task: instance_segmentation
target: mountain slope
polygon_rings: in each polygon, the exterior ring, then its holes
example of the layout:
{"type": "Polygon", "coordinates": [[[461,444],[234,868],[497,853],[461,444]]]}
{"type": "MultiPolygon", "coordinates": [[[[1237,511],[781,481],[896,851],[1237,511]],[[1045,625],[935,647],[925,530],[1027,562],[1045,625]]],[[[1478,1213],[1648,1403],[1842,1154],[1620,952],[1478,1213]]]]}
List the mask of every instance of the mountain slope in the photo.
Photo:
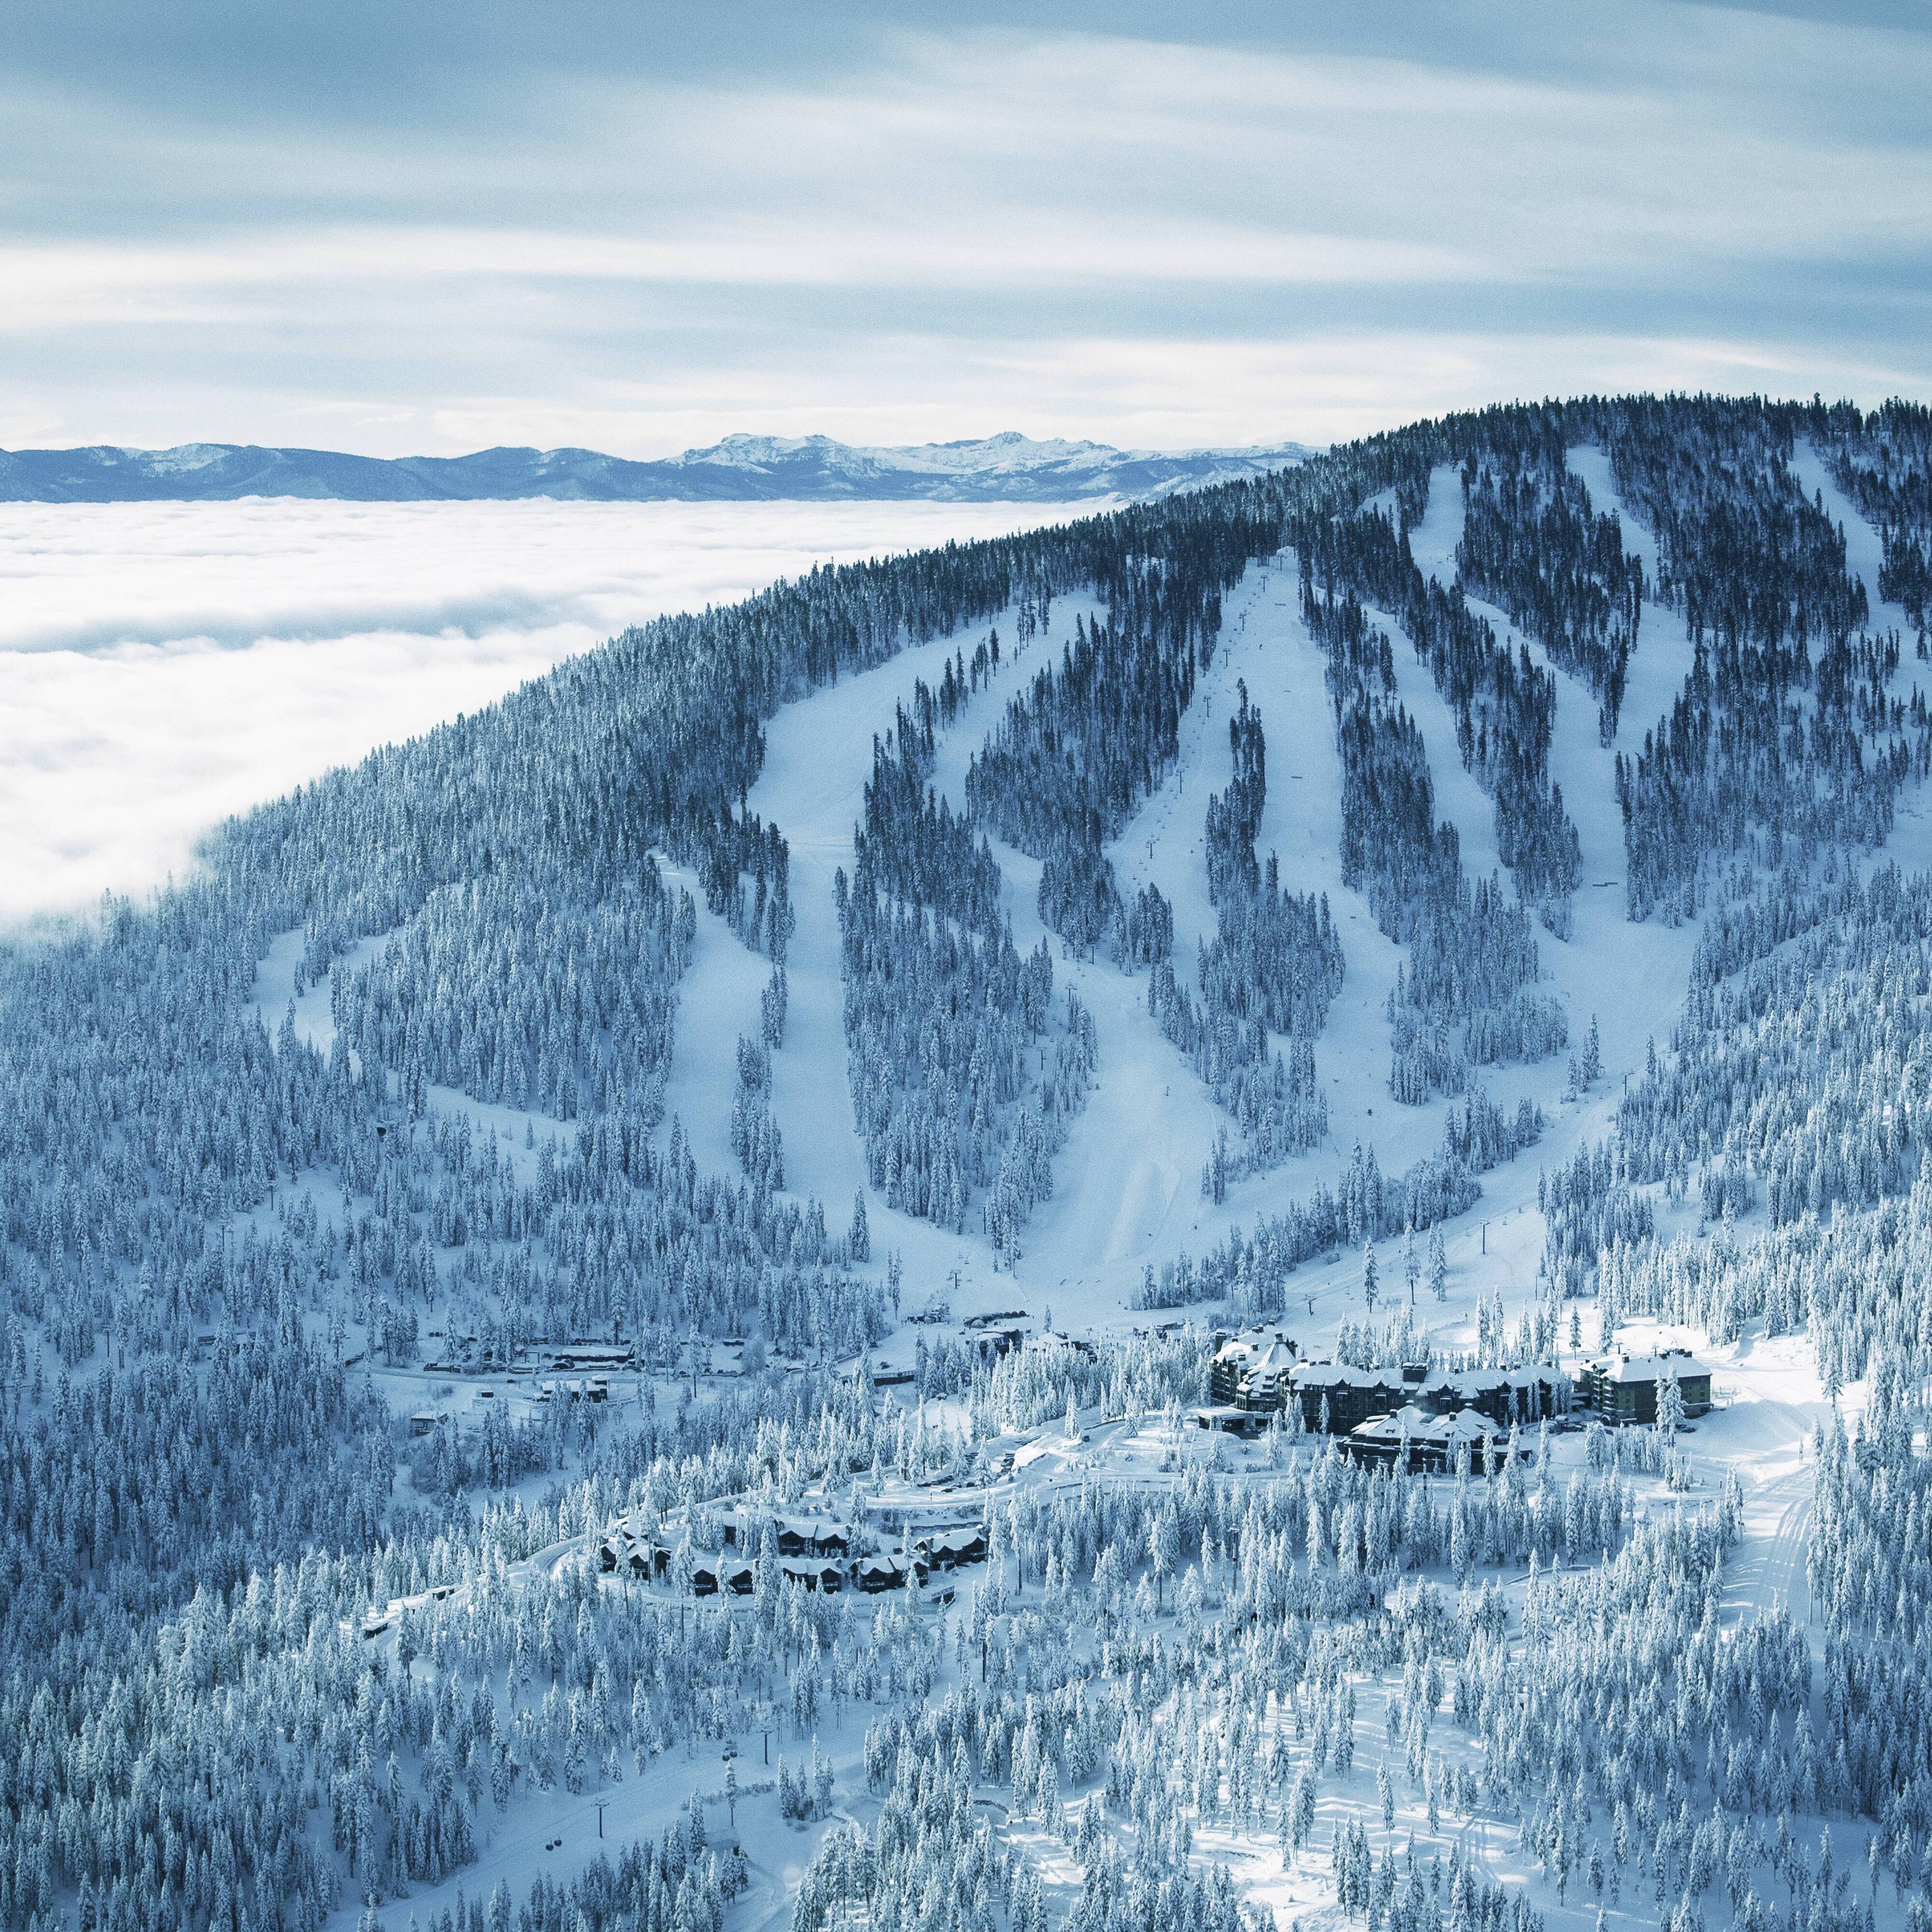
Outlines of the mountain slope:
{"type": "Polygon", "coordinates": [[[1298,444],[1181,452],[1122,451],[1090,442],[1036,441],[1012,432],[973,441],[893,448],[854,447],[821,436],[794,439],[737,435],[669,459],[638,462],[578,448],[494,448],[462,457],[380,459],[328,451],[208,443],[150,452],[107,446],[0,452],[0,500],[90,502],[288,496],[368,501],[515,500],[536,497],[604,501],[710,500],[1070,500],[1102,497],[1148,498],[1264,473],[1304,460],[1312,452],[1298,444]]]}
{"type": "Polygon", "coordinates": [[[0,1922],[174,1927],[418,1924],[435,1931],[828,1932],[851,1921],[947,1932],[1250,1932],[1282,1914],[1413,1932],[1541,1932],[1580,1914],[1691,1932],[1726,1890],[1746,1932],[1921,1932],[1926,1922],[1932,1348],[1932,880],[1889,863],[1932,766],[1932,714],[1906,636],[1932,459],[1897,477],[1900,426],[1820,407],[1635,397],[1446,418],[1243,483],[975,544],[818,571],[742,603],[634,629],[510,697],[226,825],[190,880],[0,965],[0,1760],[32,1767],[0,1811],[0,1922]],[[1280,1421],[1208,1407],[1214,1330],[1266,1324],[1298,1351],[1280,1421]],[[1590,1349],[1623,1346],[1648,1373],[1659,1426],[1579,1427],[1590,1349]]]}

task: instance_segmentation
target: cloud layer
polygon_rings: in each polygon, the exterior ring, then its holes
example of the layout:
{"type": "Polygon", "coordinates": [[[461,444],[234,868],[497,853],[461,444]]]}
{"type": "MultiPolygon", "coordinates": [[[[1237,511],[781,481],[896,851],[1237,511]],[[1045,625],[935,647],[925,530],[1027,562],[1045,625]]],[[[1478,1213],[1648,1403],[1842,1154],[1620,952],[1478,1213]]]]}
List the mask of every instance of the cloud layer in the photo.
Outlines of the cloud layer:
{"type": "Polygon", "coordinates": [[[105,889],[137,892],[190,865],[195,841],[212,824],[335,764],[486,703],[634,621],[734,598],[819,562],[1025,527],[1064,514],[1054,506],[513,503],[362,505],[282,502],[9,507],[0,532],[0,923],[82,907],[105,889]]]}
{"type": "Polygon", "coordinates": [[[254,440],[413,454],[512,440],[657,456],[740,429],[898,442],[1016,429],[1147,446],[1329,437],[1443,406],[1607,382],[1922,393],[1931,380],[1932,38],[1922,7],[1734,8],[1623,0],[1602,7],[1084,4],[976,6],[931,12],[889,4],[719,9],[716,23],[599,0],[562,10],[478,0],[458,30],[422,10],[346,4],[310,32],[235,0],[94,0],[0,23],[0,347],[9,364],[0,442],[254,440]]]}

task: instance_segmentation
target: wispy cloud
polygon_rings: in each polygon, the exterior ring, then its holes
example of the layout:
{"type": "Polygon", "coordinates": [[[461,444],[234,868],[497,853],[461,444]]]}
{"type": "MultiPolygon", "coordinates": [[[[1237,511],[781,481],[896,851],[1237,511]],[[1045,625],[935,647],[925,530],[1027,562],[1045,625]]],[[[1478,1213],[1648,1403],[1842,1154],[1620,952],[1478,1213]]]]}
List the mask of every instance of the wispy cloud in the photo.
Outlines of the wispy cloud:
{"type": "Polygon", "coordinates": [[[13,22],[0,117],[0,328],[10,363],[0,440],[332,440],[377,454],[556,437],[652,455],[737,428],[816,428],[869,440],[1017,428],[1134,441],[1159,422],[1179,442],[1325,434],[1522,388],[1575,388],[1619,366],[1684,382],[1732,366],[1788,371],[1791,386],[1924,387],[1931,379],[1932,38],[1871,8],[1771,13],[1625,0],[1610,8],[1210,8],[1184,21],[1154,5],[1056,9],[1079,31],[1036,32],[1005,8],[951,12],[943,33],[886,4],[796,13],[770,7],[647,33],[625,8],[479,4],[458,42],[390,10],[346,9],[327,46],[213,0],[158,14],[105,0],[122,32],[13,22]],[[1245,369],[1256,384],[1238,394],[1205,380],[1245,369]]]}

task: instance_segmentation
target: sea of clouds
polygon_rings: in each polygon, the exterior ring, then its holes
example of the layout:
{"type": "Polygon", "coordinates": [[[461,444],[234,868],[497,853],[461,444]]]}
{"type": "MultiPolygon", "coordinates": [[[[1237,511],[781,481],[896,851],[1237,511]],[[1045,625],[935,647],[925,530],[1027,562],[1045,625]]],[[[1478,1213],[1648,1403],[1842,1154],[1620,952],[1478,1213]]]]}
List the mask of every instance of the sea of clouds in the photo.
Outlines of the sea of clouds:
{"type": "Polygon", "coordinates": [[[212,824],[337,764],[483,704],[634,622],[666,612],[731,601],[820,562],[1000,533],[1063,518],[1066,508],[1035,504],[513,502],[370,504],[281,500],[206,504],[7,505],[0,516],[0,922],[85,908],[104,890],[138,894],[193,866],[196,842],[212,824]]]}

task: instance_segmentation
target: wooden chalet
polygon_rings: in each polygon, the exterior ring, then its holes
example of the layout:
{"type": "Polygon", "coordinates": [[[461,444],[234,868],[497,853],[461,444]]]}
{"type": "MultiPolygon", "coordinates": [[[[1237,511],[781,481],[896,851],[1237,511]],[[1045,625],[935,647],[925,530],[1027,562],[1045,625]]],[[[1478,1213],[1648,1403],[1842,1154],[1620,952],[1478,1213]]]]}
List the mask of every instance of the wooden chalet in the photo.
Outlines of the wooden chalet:
{"type": "Polygon", "coordinates": [[[778,1564],[782,1575],[806,1588],[829,1594],[838,1592],[844,1588],[845,1574],[842,1562],[796,1558],[782,1558],[778,1564]]]}
{"type": "Polygon", "coordinates": [[[918,1538],[914,1544],[914,1552],[929,1568],[944,1570],[985,1562],[988,1552],[985,1530],[974,1524],[951,1529],[932,1532],[918,1538]]]}
{"type": "Polygon", "coordinates": [[[896,1558],[883,1554],[862,1558],[857,1566],[856,1581],[860,1592],[873,1594],[906,1588],[908,1579],[906,1566],[896,1558]]]}

